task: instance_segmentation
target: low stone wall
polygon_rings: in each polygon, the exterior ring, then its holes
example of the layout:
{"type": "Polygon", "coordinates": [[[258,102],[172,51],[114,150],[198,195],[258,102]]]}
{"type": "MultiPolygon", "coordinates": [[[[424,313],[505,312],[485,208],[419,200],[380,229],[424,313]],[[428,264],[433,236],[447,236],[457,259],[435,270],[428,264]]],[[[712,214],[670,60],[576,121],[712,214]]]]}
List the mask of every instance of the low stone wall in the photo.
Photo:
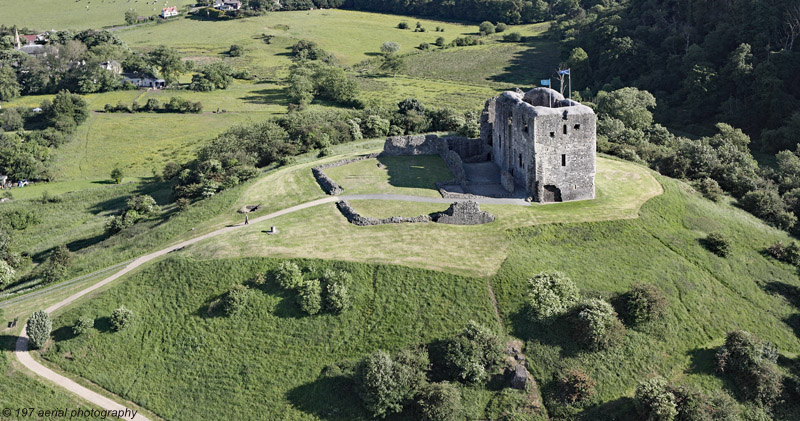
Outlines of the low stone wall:
{"type": "Polygon", "coordinates": [[[430,215],[422,215],[415,217],[394,217],[378,219],[377,218],[365,217],[356,212],[347,201],[337,201],[337,206],[345,218],[351,223],[358,226],[370,226],[388,224],[411,223],[425,223],[433,221],[430,215]]]}
{"type": "Polygon", "coordinates": [[[474,201],[454,202],[445,212],[437,212],[432,214],[413,217],[401,217],[397,216],[380,219],[362,216],[356,211],[352,207],[347,201],[338,201],[337,207],[346,219],[351,223],[358,226],[371,226],[387,224],[416,223],[425,223],[432,222],[457,225],[475,225],[493,222],[495,219],[493,215],[485,211],[481,211],[478,203],[474,201]]]}
{"type": "Polygon", "coordinates": [[[343,193],[344,189],[333,180],[326,175],[323,170],[326,169],[345,165],[363,160],[376,158],[380,153],[373,153],[371,154],[365,155],[354,158],[342,160],[331,163],[319,165],[312,168],[312,173],[320,186],[328,195],[337,195],[343,193]]]}
{"type": "Polygon", "coordinates": [[[383,155],[390,156],[419,155],[437,155],[447,150],[447,145],[445,140],[432,133],[427,135],[413,135],[388,137],[385,142],[384,146],[383,155]]]}
{"type": "Polygon", "coordinates": [[[434,222],[447,224],[462,225],[476,225],[489,223],[494,221],[495,217],[487,211],[481,211],[478,202],[470,201],[455,202],[445,211],[432,215],[434,222]]]}

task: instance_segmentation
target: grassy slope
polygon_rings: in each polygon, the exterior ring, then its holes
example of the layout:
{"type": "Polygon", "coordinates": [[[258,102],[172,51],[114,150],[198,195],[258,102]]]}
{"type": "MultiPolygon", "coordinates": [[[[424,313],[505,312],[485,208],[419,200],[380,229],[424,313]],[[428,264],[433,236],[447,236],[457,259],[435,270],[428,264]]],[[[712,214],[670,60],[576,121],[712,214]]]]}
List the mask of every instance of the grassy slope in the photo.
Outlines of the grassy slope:
{"type": "MultiPolygon", "coordinates": [[[[393,349],[446,336],[458,331],[467,320],[473,319],[497,328],[484,280],[397,267],[315,261],[317,267],[333,266],[351,271],[354,278],[352,289],[355,307],[341,315],[303,316],[292,298],[272,283],[255,289],[243,315],[231,319],[208,314],[208,306],[232,284],[246,282],[255,272],[273,267],[276,261],[259,259],[200,261],[176,257],[156,264],[97,298],[74,307],[58,317],[53,326],[57,342],[44,356],[68,371],[87,378],[170,419],[249,418],[258,413],[265,418],[306,419],[311,414],[331,419],[367,419],[345,382],[318,377],[324,366],[355,359],[377,348],[393,349]],[[119,333],[108,332],[108,314],[122,303],[133,310],[137,318],[132,328],[119,333]],[[95,317],[97,330],[83,336],[71,337],[69,326],[81,315],[95,317]]],[[[474,408],[473,416],[480,416],[482,408],[474,408]]]]}
{"type": "Polygon", "coordinates": [[[750,215],[729,205],[716,205],[688,191],[688,185],[661,177],[667,192],[643,205],[640,218],[635,220],[537,226],[513,231],[509,257],[492,281],[503,317],[508,320],[509,332],[528,341],[528,355],[537,355],[530,361],[537,379],[547,385],[560,370],[580,366],[598,380],[599,399],[607,404],[596,409],[595,416],[626,407],[638,380],[657,373],[679,382],[698,383],[710,388],[720,388],[724,385],[713,373],[713,348],[721,344],[727,331],[743,328],[776,343],[782,353],[791,357],[800,351],[800,341],[786,322],[796,310],[783,297],[767,292],[781,285],[800,286],[795,269],[762,256],[762,249],[777,240],[787,241],[787,234],[768,227],[750,215]],[[558,269],[568,274],[586,294],[606,296],[624,292],[635,282],[651,282],[662,288],[669,297],[670,309],[664,324],[649,327],[649,334],[629,330],[622,345],[606,353],[585,353],[578,351],[561,323],[549,329],[533,326],[522,316],[525,279],[537,272],[558,269]],[[734,240],[731,257],[722,259],[704,249],[698,241],[711,231],[722,231],[734,240]]]}

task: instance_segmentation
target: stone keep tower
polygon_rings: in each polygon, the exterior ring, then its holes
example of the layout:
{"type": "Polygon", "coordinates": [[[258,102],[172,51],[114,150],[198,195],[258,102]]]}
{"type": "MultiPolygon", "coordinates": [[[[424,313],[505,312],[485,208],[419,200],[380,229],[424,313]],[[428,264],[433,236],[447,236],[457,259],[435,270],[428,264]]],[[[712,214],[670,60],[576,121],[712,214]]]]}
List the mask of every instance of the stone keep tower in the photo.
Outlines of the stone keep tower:
{"type": "Polygon", "coordinates": [[[487,102],[481,121],[481,135],[483,142],[491,148],[491,160],[498,165],[501,171],[501,181],[506,190],[512,191],[517,187],[523,187],[539,202],[555,202],[591,199],[595,198],[596,148],[596,116],[592,109],[577,102],[565,98],[555,90],[544,88],[536,88],[526,93],[519,91],[507,91],[487,102]]]}

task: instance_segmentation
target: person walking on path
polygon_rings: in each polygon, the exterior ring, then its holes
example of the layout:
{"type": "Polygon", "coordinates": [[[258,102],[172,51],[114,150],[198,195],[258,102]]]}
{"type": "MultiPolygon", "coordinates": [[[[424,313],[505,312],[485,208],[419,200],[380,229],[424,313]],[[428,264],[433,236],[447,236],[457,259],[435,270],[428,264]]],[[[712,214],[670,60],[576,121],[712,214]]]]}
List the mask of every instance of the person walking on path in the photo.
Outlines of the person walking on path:
{"type": "Polygon", "coordinates": [[[249,224],[249,217],[248,213],[245,213],[245,220],[244,224],[247,225],[249,224]]]}

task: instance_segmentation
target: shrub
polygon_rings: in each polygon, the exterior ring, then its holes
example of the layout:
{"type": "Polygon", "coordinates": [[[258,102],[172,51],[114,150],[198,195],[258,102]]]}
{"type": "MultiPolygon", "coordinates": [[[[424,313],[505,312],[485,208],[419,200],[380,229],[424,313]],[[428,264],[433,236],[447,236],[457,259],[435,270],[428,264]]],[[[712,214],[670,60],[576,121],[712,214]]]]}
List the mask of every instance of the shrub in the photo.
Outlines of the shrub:
{"type": "Polygon", "coordinates": [[[223,302],[223,308],[225,315],[231,317],[240,314],[246,306],[249,299],[249,291],[247,287],[240,284],[232,286],[225,295],[223,302]]]}
{"type": "Polygon", "coordinates": [[[362,122],[363,135],[369,138],[386,136],[389,131],[390,121],[384,119],[377,115],[370,115],[362,122]]]}
{"type": "Polygon", "coordinates": [[[500,33],[500,32],[504,32],[508,27],[505,23],[499,22],[495,27],[495,32],[500,33]]]}
{"type": "Polygon", "coordinates": [[[122,181],[124,176],[123,172],[119,167],[115,167],[111,172],[110,174],[110,178],[117,184],[121,184],[122,181]]]}
{"type": "Polygon", "coordinates": [[[29,342],[33,348],[39,349],[43,347],[50,335],[52,328],[52,322],[49,314],[39,309],[38,311],[34,312],[28,320],[26,326],[29,342]]]}
{"type": "Polygon", "coordinates": [[[580,369],[571,369],[562,377],[558,380],[558,388],[561,401],[565,404],[571,405],[585,403],[594,396],[595,392],[596,381],[580,369]]]}
{"type": "Polygon", "coordinates": [[[718,350],[716,354],[716,368],[717,372],[731,376],[737,385],[740,395],[745,399],[752,400],[762,404],[770,405],[780,394],[782,387],[782,376],[778,371],[775,364],[779,353],[773,344],[764,341],[746,331],[731,331],[726,337],[726,341],[718,350]]]}
{"type": "Polygon", "coordinates": [[[162,175],[165,181],[169,181],[173,179],[178,176],[182,169],[180,165],[174,162],[170,162],[165,165],[162,175]]]}
{"type": "Polygon", "coordinates": [[[445,38],[440,36],[435,40],[435,45],[440,46],[438,47],[443,47],[446,45],[446,41],[445,38]]]}
{"type": "Polygon", "coordinates": [[[646,381],[639,383],[635,392],[635,398],[639,412],[643,419],[651,421],[673,421],[678,414],[675,395],[669,390],[666,380],[660,376],[656,376],[646,381]]]}
{"type": "Polygon", "coordinates": [[[457,387],[447,382],[429,384],[423,387],[417,398],[417,403],[422,420],[429,421],[455,421],[464,419],[464,409],[461,400],[461,394],[457,387]]]}
{"type": "Polygon", "coordinates": [[[550,320],[555,317],[566,313],[579,300],[579,292],[574,283],[561,272],[544,272],[536,275],[528,280],[528,293],[527,297],[528,313],[531,318],[537,320],[550,320]]]}
{"type": "Polygon", "coordinates": [[[230,46],[228,53],[231,57],[238,57],[243,56],[245,52],[244,48],[240,45],[235,44],[230,46]]]}
{"type": "Polygon", "coordinates": [[[321,309],[322,303],[321,290],[321,286],[319,281],[315,279],[304,281],[298,289],[297,301],[301,308],[301,310],[310,315],[317,314],[321,309]]]}
{"type": "Polygon", "coordinates": [[[400,45],[397,43],[389,41],[387,41],[382,44],[381,48],[381,52],[384,54],[390,54],[397,53],[400,49],[400,45]]]}
{"type": "Polygon", "coordinates": [[[15,270],[4,260],[0,260],[0,288],[3,288],[13,280],[15,275],[15,270]]]}
{"type": "Polygon", "coordinates": [[[725,257],[729,254],[730,250],[731,243],[727,236],[718,232],[714,232],[709,234],[704,240],[704,244],[707,249],[713,253],[721,257],[725,257]]]}
{"type": "Polygon", "coordinates": [[[624,333],[624,328],[618,318],[617,314],[609,303],[600,299],[590,299],[581,304],[576,311],[576,315],[574,320],[577,339],[591,349],[596,350],[605,349],[615,344],[620,340],[624,333]]]}
{"type": "Polygon", "coordinates": [[[113,311],[111,315],[110,320],[111,326],[114,331],[120,331],[128,326],[132,323],[134,315],[132,310],[128,309],[123,305],[113,311]]]}
{"type": "Polygon", "coordinates": [[[485,36],[488,35],[495,33],[495,25],[488,21],[483,21],[479,26],[479,30],[480,34],[485,36]]]}
{"type": "Polygon", "coordinates": [[[402,21],[397,26],[398,29],[409,29],[409,25],[408,22],[402,21]]]}
{"type": "Polygon", "coordinates": [[[2,219],[9,223],[10,226],[15,230],[24,230],[30,226],[36,225],[41,223],[41,217],[34,211],[27,209],[18,209],[2,215],[2,219]]]}
{"type": "Polygon", "coordinates": [[[703,196],[712,201],[716,202],[720,201],[724,193],[717,181],[711,178],[707,177],[698,182],[697,187],[703,196]]]}
{"type": "Polygon", "coordinates": [[[768,253],[778,260],[794,265],[800,265],[800,246],[797,242],[793,241],[786,247],[782,242],[778,241],[767,249],[768,253]]]}
{"type": "Polygon", "coordinates": [[[73,255],[65,245],[60,245],[53,250],[43,265],[42,276],[43,280],[47,283],[55,282],[62,279],[65,275],[69,266],[71,265],[73,255]]]}
{"type": "Polygon", "coordinates": [[[338,282],[332,282],[327,284],[326,288],[325,307],[330,311],[336,313],[340,313],[345,311],[351,307],[351,298],[346,284],[338,282]]]}
{"type": "Polygon", "coordinates": [[[485,379],[487,371],[496,365],[500,359],[502,352],[502,345],[498,337],[488,329],[471,320],[461,334],[447,341],[444,351],[443,359],[445,371],[452,379],[467,383],[476,383],[485,379]]]}
{"type": "Polygon", "coordinates": [[[72,329],[74,335],[80,335],[86,333],[94,327],[94,319],[88,316],[84,316],[76,320],[75,324],[72,329]]]}
{"type": "Polygon", "coordinates": [[[303,284],[304,280],[303,274],[297,264],[287,261],[279,263],[275,276],[279,284],[283,289],[292,290],[299,288],[303,284]]]}
{"type": "Polygon", "coordinates": [[[645,323],[663,317],[668,306],[668,302],[663,292],[653,284],[645,283],[634,285],[632,288],[624,297],[625,318],[628,323],[633,325],[645,323]]]}
{"type": "Polygon", "coordinates": [[[507,42],[519,42],[523,39],[522,38],[521,34],[518,32],[512,32],[503,35],[503,40],[507,42]]]}
{"type": "Polygon", "coordinates": [[[421,43],[417,48],[421,50],[429,50],[431,46],[429,43],[421,43]]]}
{"type": "Polygon", "coordinates": [[[425,371],[428,367],[427,355],[421,350],[403,352],[394,359],[384,351],[380,350],[367,356],[358,364],[355,374],[356,388],[365,406],[375,418],[382,418],[389,414],[401,412],[405,404],[414,396],[416,392],[425,382],[425,371]]]}

